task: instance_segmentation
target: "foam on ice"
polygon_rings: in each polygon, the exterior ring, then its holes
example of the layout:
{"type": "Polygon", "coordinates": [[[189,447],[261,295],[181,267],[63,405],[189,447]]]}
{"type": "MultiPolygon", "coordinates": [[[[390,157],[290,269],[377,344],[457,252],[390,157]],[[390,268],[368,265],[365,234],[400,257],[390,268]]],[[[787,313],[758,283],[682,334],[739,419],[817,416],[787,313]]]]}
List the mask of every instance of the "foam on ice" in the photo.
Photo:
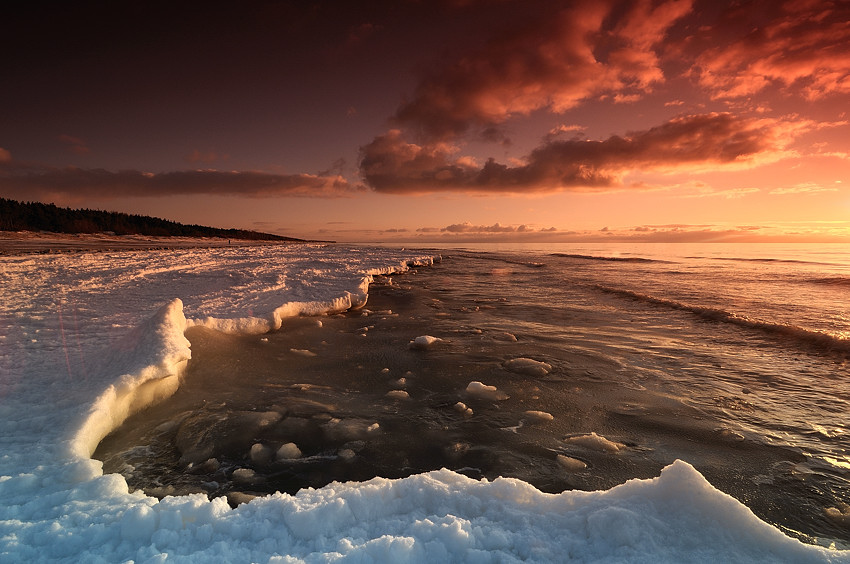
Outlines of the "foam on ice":
{"type": "MultiPolygon", "coordinates": [[[[157,499],[129,490],[122,476],[105,474],[89,455],[102,436],[133,412],[174,392],[191,351],[183,333],[187,326],[200,323],[230,331],[255,332],[275,327],[287,315],[320,313],[364,305],[371,276],[405,271],[411,261],[431,262],[408,251],[308,246],[261,247],[14,257],[0,257],[0,278],[4,294],[0,311],[0,561],[7,562],[249,562],[325,562],[345,559],[358,562],[428,562],[603,561],[850,562],[850,553],[802,544],[757,519],[744,505],[713,488],[691,465],[677,461],[652,480],[633,480],[607,491],[546,494],[517,479],[474,480],[444,469],[399,480],[377,478],[365,483],[332,484],[320,489],[259,497],[232,510],[224,498],[209,500],[203,494],[157,499]]],[[[379,431],[369,420],[354,424],[336,423],[336,431],[349,437],[379,431]]],[[[299,456],[295,444],[273,456],[299,456]]],[[[251,454],[271,456],[261,444],[251,454]]]]}

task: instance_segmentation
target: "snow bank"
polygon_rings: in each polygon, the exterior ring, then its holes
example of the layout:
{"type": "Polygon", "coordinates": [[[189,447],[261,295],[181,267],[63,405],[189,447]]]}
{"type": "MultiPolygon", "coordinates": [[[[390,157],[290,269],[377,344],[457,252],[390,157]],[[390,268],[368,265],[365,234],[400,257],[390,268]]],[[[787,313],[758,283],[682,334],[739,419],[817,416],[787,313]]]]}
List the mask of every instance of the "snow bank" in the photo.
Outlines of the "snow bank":
{"type": "MultiPolygon", "coordinates": [[[[188,325],[202,323],[243,332],[273,326],[284,314],[365,304],[364,281],[377,274],[404,271],[412,258],[397,250],[307,246],[258,247],[85,255],[47,255],[0,258],[0,277],[4,290],[0,313],[0,562],[327,562],[345,559],[358,562],[655,561],[850,562],[850,553],[803,545],[757,519],[746,507],[712,487],[694,468],[676,461],[653,480],[634,480],[605,492],[546,494],[519,480],[476,481],[445,469],[398,480],[378,479],[256,498],[232,510],[224,498],[209,500],[201,494],[157,500],[129,490],[122,476],[104,474],[89,454],[99,439],[130,413],[174,392],[190,350],[182,333],[188,325]],[[316,310],[293,304],[321,304],[316,310]]],[[[339,433],[373,432],[372,426],[354,428],[339,422],[339,433]]],[[[291,458],[301,453],[293,443],[273,456],[291,458]]],[[[271,456],[261,444],[250,455],[271,456]]],[[[427,265],[429,257],[413,257],[427,265]]],[[[249,483],[252,475],[237,476],[249,483]]]]}
{"type": "Polygon", "coordinates": [[[107,362],[99,368],[103,373],[121,375],[94,402],[71,442],[71,455],[81,458],[89,458],[101,440],[110,432],[119,426],[132,414],[173,394],[179,388],[179,376],[190,357],[190,344],[184,335],[186,321],[182,311],[182,302],[175,298],[118,342],[106,355],[107,362]]]}

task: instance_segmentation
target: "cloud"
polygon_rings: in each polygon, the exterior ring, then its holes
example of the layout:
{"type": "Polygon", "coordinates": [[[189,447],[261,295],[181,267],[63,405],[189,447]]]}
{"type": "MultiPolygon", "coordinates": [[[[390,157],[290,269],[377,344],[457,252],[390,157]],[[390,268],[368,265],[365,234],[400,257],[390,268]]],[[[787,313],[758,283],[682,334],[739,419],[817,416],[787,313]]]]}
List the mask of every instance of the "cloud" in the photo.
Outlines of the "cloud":
{"type": "Polygon", "coordinates": [[[668,0],[659,2],[637,1],[624,2],[580,1],[561,11],[549,4],[537,5],[526,12],[533,15],[529,21],[517,23],[514,29],[496,34],[484,46],[467,52],[450,54],[442,67],[432,72],[419,83],[411,100],[400,107],[395,115],[396,122],[429,138],[445,140],[467,132],[472,127],[487,128],[516,115],[525,115],[540,109],[563,112],[594,96],[609,94],[623,100],[633,99],[663,78],[658,55],[653,49],[662,42],[669,27],[692,9],[690,0],[668,0]]]}
{"type": "Polygon", "coordinates": [[[808,182],[806,183],[802,183],[791,186],[777,188],[770,191],[770,194],[780,195],[799,194],[811,194],[827,192],[834,192],[838,191],[838,187],[827,187],[814,183],[808,182]]]}
{"type": "Polygon", "coordinates": [[[110,198],[123,197],[157,197],[175,195],[224,195],[250,197],[300,196],[305,197],[341,197],[362,189],[361,185],[353,185],[341,176],[322,176],[306,174],[282,175],[250,171],[246,172],[207,170],[192,170],[156,173],[128,170],[116,172],[102,169],[87,169],[74,167],[58,168],[38,164],[4,161],[0,160],[0,193],[8,197],[19,198],[43,198],[60,197],[72,200],[90,197],[110,198]]]}
{"type": "Polygon", "coordinates": [[[191,153],[185,157],[186,161],[192,164],[196,164],[200,163],[205,164],[210,164],[228,159],[230,155],[224,154],[220,154],[214,151],[200,151],[196,149],[191,153]]]}
{"type": "Polygon", "coordinates": [[[549,130],[549,132],[543,138],[544,142],[550,142],[569,133],[571,133],[573,137],[579,137],[583,135],[586,129],[584,126],[576,125],[569,125],[561,124],[549,130]]]}
{"type": "Polygon", "coordinates": [[[850,15],[850,5],[846,2],[816,2],[804,0],[787,0],[766,10],[761,3],[731,3],[720,14],[715,24],[701,29],[691,41],[691,48],[699,53],[692,69],[700,84],[716,98],[733,98],[750,96],[776,84],[794,90],[810,100],[820,99],[828,94],[850,94],[850,15]]]}
{"type": "Polygon", "coordinates": [[[747,188],[738,188],[722,190],[715,190],[707,189],[691,194],[685,194],[684,197],[689,198],[700,198],[713,197],[731,199],[738,199],[753,194],[759,193],[760,189],[753,187],[747,188]]]}
{"type": "Polygon", "coordinates": [[[66,144],[71,152],[78,155],[90,154],[90,149],[84,139],[64,134],[57,137],[58,140],[66,144]]]}
{"type": "Polygon", "coordinates": [[[488,226],[478,225],[474,225],[468,222],[458,224],[453,224],[440,229],[441,232],[456,233],[524,233],[537,231],[524,224],[517,226],[512,226],[502,225],[498,222],[493,225],[488,226]]]}
{"type": "Polygon", "coordinates": [[[406,142],[401,131],[392,129],[361,149],[361,172],[367,184],[380,193],[421,193],[445,191],[523,193],[565,191],[608,191],[623,188],[623,176],[632,171],[674,172],[749,168],[789,156],[788,146],[799,134],[819,126],[807,120],[791,120],[740,118],[727,113],[710,113],[677,117],[653,128],[595,141],[577,139],[544,141],[520,165],[508,166],[490,159],[481,165],[471,158],[457,156],[459,149],[445,142],[418,145],[406,142]]]}

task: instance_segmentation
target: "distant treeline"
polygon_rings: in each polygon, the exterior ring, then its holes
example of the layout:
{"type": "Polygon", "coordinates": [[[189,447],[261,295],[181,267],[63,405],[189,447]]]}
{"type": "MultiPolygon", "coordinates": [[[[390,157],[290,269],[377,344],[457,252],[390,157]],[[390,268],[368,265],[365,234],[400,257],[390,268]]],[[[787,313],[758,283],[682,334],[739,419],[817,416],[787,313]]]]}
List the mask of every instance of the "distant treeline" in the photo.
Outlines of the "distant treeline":
{"type": "Polygon", "coordinates": [[[259,240],[301,241],[303,240],[252,231],[235,229],[223,229],[194,225],[187,225],[154,217],[96,210],[63,208],[55,205],[36,202],[20,202],[0,197],[0,231],[44,231],[60,233],[94,233],[111,232],[117,235],[128,235],[196,237],[216,237],[236,239],[259,240]]]}

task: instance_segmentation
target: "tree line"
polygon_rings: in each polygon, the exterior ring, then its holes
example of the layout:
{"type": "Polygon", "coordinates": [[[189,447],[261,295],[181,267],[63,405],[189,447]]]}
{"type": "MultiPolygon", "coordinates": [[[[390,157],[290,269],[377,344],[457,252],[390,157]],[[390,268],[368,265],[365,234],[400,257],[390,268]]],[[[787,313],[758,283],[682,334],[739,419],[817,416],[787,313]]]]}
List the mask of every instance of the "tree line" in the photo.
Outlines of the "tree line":
{"type": "Polygon", "coordinates": [[[188,225],[154,217],[116,212],[86,209],[73,209],[37,202],[20,202],[15,200],[0,198],[0,231],[45,231],[59,233],[98,233],[109,232],[119,235],[136,235],[170,237],[213,237],[254,240],[302,241],[298,239],[247,230],[215,228],[197,225],[188,225]]]}

